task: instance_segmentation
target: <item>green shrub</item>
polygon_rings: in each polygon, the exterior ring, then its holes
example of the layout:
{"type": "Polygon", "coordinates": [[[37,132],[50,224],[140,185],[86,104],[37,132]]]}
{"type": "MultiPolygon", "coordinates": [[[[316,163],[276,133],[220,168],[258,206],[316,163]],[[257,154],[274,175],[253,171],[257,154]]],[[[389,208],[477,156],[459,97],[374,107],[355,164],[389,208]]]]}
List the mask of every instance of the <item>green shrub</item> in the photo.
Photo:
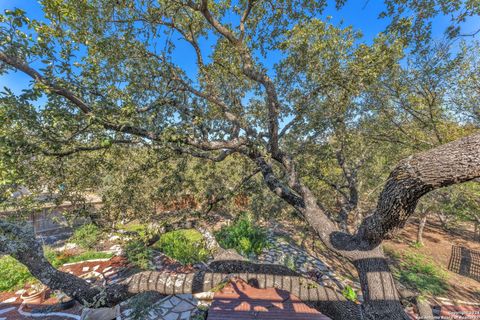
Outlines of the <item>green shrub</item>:
{"type": "Polygon", "coordinates": [[[295,260],[292,255],[289,254],[285,256],[283,262],[284,266],[285,266],[291,270],[294,271],[296,271],[296,267],[295,260]]]}
{"type": "Polygon", "coordinates": [[[210,253],[206,248],[205,238],[197,230],[191,229],[184,229],[169,232],[162,235],[157,243],[155,243],[154,247],[160,250],[170,257],[175,259],[184,264],[192,264],[207,260],[210,254],[210,253]]]}
{"type": "Polygon", "coordinates": [[[342,294],[346,299],[354,302],[357,301],[358,297],[356,292],[355,291],[351,286],[347,285],[346,285],[342,291],[342,294]]]}
{"type": "Polygon", "coordinates": [[[264,229],[254,225],[252,217],[244,212],[232,225],[223,227],[220,231],[216,233],[216,238],[221,246],[228,249],[233,248],[237,250],[240,254],[248,257],[260,254],[267,245],[267,234],[264,229]]]}
{"type": "Polygon", "coordinates": [[[89,223],[91,224],[86,224],[82,226],[75,230],[72,236],[69,241],[73,242],[83,248],[87,249],[91,249],[95,247],[98,243],[101,238],[102,233],[100,228],[96,225],[89,223]]]}
{"type": "Polygon", "coordinates": [[[150,261],[152,257],[152,250],[146,246],[145,242],[141,240],[133,240],[128,242],[125,248],[125,254],[129,262],[138,267],[142,269],[149,269],[150,265],[150,261]]]}
{"type": "Polygon", "coordinates": [[[420,254],[407,253],[402,256],[401,261],[398,267],[394,272],[394,276],[402,283],[407,286],[418,291],[423,295],[439,295],[444,293],[448,289],[448,285],[446,281],[446,273],[437,265],[429,260],[424,256],[420,254]]]}
{"type": "Polygon", "coordinates": [[[12,291],[17,290],[23,287],[26,283],[35,282],[35,279],[30,273],[26,267],[15,259],[9,256],[0,257],[0,292],[5,291],[12,291]]]}

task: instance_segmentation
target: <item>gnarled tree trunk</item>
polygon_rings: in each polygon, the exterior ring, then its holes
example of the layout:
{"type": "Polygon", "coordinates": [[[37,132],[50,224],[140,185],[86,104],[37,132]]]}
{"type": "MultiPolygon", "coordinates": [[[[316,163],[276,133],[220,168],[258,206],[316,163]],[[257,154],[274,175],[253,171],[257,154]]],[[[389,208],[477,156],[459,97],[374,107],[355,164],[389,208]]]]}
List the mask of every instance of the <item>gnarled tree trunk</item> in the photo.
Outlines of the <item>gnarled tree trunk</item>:
{"type": "MultiPolygon", "coordinates": [[[[400,302],[396,287],[381,248],[381,244],[383,240],[390,237],[397,231],[404,226],[408,219],[413,213],[419,199],[430,191],[458,183],[469,181],[480,176],[480,133],[475,134],[410,157],[400,162],[390,175],[380,196],[376,209],[372,215],[364,219],[357,233],[353,236],[340,231],[331,223],[316,202],[310,191],[304,187],[301,191],[301,196],[304,201],[298,209],[310,225],[317,233],[328,248],[353,261],[359,275],[365,299],[363,306],[363,313],[365,318],[374,320],[393,319],[408,319],[400,302]]],[[[291,205],[298,204],[298,200],[291,205]]]]}
{"type": "Polygon", "coordinates": [[[359,275],[361,285],[364,298],[363,309],[364,319],[373,319],[410,320],[404,311],[404,307],[400,302],[399,295],[387,262],[382,253],[378,257],[373,253],[378,250],[365,253],[365,257],[354,260],[354,264],[359,275]]]}
{"type": "MultiPolygon", "coordinates": [[[[480,177],[480,132],[473,135],[408,158],[401,162],[391,173],[379,198],[377,207],[373,214],[363,221],[357,233],[352,235],[339,230],[334,222],[330,220],[309,189],[300,183],[291,160],[282,154],[275,155],[288,171],[289,181],[287,186],[276,177],[271,165],[260,153],[249,153],[262,172],[265,181],[272,191],[297,209],[329,249],[351,260],[357,269],[365,299],[360,317],[358,309],[340,296],[326,290],[303,290],[310,296],[314,297],[321,310],[335,319],[368,319],[372,320],[397,319],[408,319],[399,300],[399,296],[381,248],[382,241],[404,226],[407,220],[413,213],[419,199],[432,190],[480,177]]],[[[33,275],[52,288],[61,290],[78,300],[90,305],[98,306],[116,303],[133,294],[147,290],[153,290],[163,293],[174,293],[178,286],[176,277],[174,288],[166,285],[168,278],[159,273],[141,273],[122,282],[103,289],[92,287],[85,282],[73,276],[54,269],[43,256],[41,246],[23,229],[0,220],[0,252],[10,254],[26,265],[33,275]],[[161,289],[163,283],[165,289],[161,289]]],[[[222,280],[225,273],[211,273],[186,275],[178,283],[183,292],[195,292],[196,288],[205,289],[205,277],[211,277],[211,284],[222,280]]],[[[265,286],[278,286],[275,277],[266,277],[257,269],[252,269],[244,275],[240,271],[237,276],[249,279],[253,270],[265,279],[265,286]]],[[[229,265],[228,273],[232,273],[235,265],[229,265]]],[[[299,289],[300,298],[304,297],[299,289]]],[[[285,288],[290,291],[295,288],[285,288]]]]}

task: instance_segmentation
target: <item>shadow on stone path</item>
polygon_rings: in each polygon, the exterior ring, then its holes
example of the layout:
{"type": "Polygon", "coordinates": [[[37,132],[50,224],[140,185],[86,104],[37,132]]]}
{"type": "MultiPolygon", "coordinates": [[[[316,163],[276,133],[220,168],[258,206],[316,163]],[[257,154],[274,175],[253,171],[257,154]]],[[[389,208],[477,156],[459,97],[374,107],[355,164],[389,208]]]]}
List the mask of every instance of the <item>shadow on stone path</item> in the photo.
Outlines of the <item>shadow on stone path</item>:
{"type": "Polygon", "coordinates": [[[308,253],[303,249],[287,240],[286,237],[276,235],[272,232],[270,232],[267,239],[269,244],[257,258],[255,262],[259,263],[276,264],[284,265],[300,274],[317,282],[321,285],[338,289],[343,290],[347,284],[353,287],[360,294],[360,284],[347,279],[348,283],[340,279],[326,263],[308,253]]]}

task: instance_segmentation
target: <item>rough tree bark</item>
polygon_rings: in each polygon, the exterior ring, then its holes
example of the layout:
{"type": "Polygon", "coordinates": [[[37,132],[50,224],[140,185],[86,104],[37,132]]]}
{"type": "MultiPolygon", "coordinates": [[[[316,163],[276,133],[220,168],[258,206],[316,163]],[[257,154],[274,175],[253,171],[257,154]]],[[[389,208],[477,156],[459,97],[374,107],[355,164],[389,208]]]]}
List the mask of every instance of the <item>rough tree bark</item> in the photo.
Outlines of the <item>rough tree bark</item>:
{"type": "MultiPolygon", "coordinates": [[[[373,247],[379,247],[382,241],[392,235],[398,230],[404,226],[407,220],[413,213],[419,199],[424,195],[432,190],[451,185],[468,181],[480,176],[480,132],[472,135],[419,154],[410,157],[400,162],[390,175],[380,196],[375,212],[364,220],[357,233],[354,237],[359,249],[367,251],[373,247]]],[[[375,319],[383,319],[377,314],[380,309],[376,307],[380,304],[379,300],[392,301],[388,303],[391,312],[383,315],[391,314],[387,317],[399,317],[393,313],[395,309],[399,307],[398,296],[394,285],[390,289],[391,277],[382,254],[382,258],[366,264],[367,265],[355,263],[361,279],[366,278],[362,284],[362,291],[366,292],[364,305],[368,318],[375,319]],[[379,277],[384,279],[379,286],[379,277]]],[[[359,255],[369,255],[364,252],[359,255]]]]}
{"type": "Polygon", "coordinates": [[[274,176],[272,168],[260,157],[254,158],[261,169],[266,183],[272,191],[296,208],[318,235],[328,248],[353,261],[359,275],[365,302],[363,303],[364,319],[408,319],[399,300],[398,293],[380,244],[405,225],[406,221],[413,213],[419,199],[432,190],[471,180],[480,176],[480,132],[472,135],[405,159],[392,171],[379,198],[376,210],[362,222],[357,233],[353,236],[340,231],[320,207],[309,189],[296,180],[290,183],[291,189],[274,176]]]}
{"type": "MultiPolygon", "coordinates": [[[[373,214],[363,220],[356,234],[351,235],[338,229],[336,224],[331,220],[308,188],[302,184],[295,169],[294,161],[281,150],[279,143],[278,124],[278,117],[281,106],[276,93],[275,83],[266,74],[262,68],[258,68],[244,43],[228,27],[221,24],[209,10],[208,1],[203,0],[199,6],[190,1],[186,5],[204,16],[207,22],[242,55],[242,71],[247,78],[256,82],[264,88],[267,98],[268,115],[267,154],[253,143],[249,143],[249,138],[258,138],[254,133],[245,138],[239,138],[237,129],[231,140],[211,141],[185,138],[183,142],[202,151],[223,151],[220,159],[234,151],[242,153],[254,161],[262,173],[267,186],[276,194],[296,209],[314,230],[329,249],[351,260],[354,264],[359,274],[365,301],[362,307],[362,319],[408,319],[399,300],[395,286],[381,247],[382,241],[404,226],[408,218],[412,215],[419,199],[432,190],[480,177],[480,132],[403,160],[391,173],[380,196],[377,206],[373,214]],[[276,162],[288,179],[278,178],[273,170],[271,160],[276,162]]],[[[12,243],[19,242],[0,233],[0,243],[5,243],[7,247],[0,247],[0,251],[9,253],[27,265],[34,275],[47,284],[68,290],[75,278],[58,273],[46,266],[48,274],[39,269],[28,255],[28,248],[21,246],[13,253],[12,243]]],[[[0,52],[0,61],[32,77],[36,82],[48,87],[51,92],[64,97],[86,115],[91,115],[93,109],[74,93],[56,83],[51,82],[25,63],[0,52]]],[[[106,129],[138,136],[154,141],[164,142],[159,134],[133,125],[121,125],[101,119],[99,123],[106,129]]],[[[70,292],[76,299],[97,299],[99,293],[78,283],[79,291],[70,292]],[[87,292],[86,296],[80,292],[87,292]]],[[[342,315],[334,319],[354,319],[359,318],[340,311],[342,315]]],[[[117,290],[103,298],[108,299],[122,290],[117,290]]],[[[245,127],[245,132],[255,132],[253,127],[245,127]]],[[[231,114],[225,114],[226,119],[231,119],[231,114]]],[[[263,138],[256,142],[262,143],[263,138]]]]}
{"type": "Polygon", "coordinates": [[[358,232],[358,238],[370,244],[377,244],[404,226],[407,220],[413,212],[419,199],[427,193],[433,190],[455,184],[470,181],[480,176],[480,132],[435,148],[429,151],[414,155],[400,162],[390,175],[380,196],[375,212],[364,220],[358,232]]]}

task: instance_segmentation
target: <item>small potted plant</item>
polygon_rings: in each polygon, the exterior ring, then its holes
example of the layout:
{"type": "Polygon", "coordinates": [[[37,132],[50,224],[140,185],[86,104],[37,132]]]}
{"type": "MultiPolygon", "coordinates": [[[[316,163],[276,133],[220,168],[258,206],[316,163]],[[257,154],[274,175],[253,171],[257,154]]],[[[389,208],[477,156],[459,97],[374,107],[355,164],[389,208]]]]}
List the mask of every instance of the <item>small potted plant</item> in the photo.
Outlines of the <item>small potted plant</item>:
{"type": "Polygon", "coordinates": [[[32,304],[39,304],[45,300],[46,293],[47,291],[47,287],[41,283],[40,282],[36,282],[32,284],[31,284],[29,288],[22,294],[20,298],[25,302],[23,303],[32,304]]]}

